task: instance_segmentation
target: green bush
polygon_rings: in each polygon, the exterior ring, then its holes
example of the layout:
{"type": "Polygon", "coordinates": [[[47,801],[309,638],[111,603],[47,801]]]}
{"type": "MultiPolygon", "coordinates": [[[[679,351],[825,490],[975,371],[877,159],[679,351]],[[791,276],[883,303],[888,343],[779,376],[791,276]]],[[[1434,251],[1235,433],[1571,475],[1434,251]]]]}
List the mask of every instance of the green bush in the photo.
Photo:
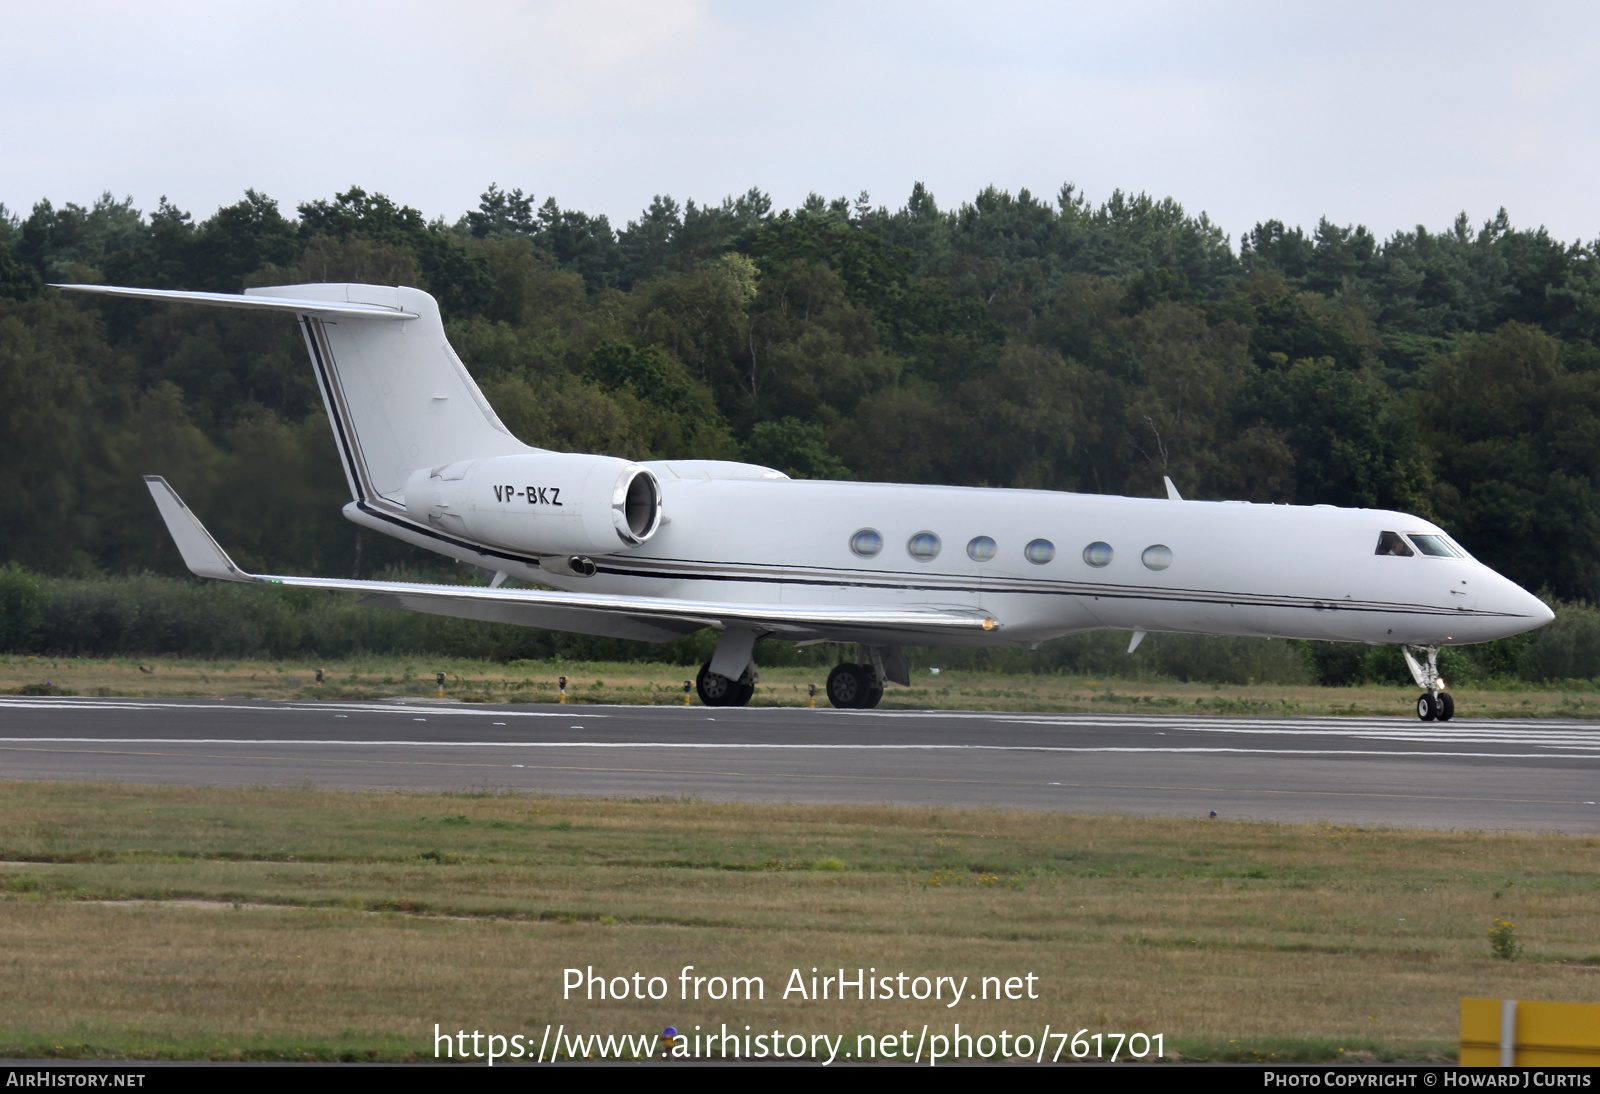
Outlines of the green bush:
{"type": "Polygon", "coordinates": [[[1600,675],[1600,611],[1590,604],[1557,604],[1555,620],[1524,638],[1515,672],[1520,678],[1531,681],[1546,681],[1570,679],[1593,679],[1600,675]]]}
{"type": "Polygon", "coordinates": [[[0,648],[20,649],[28,643],[43,617],[45,598],[39,579],[17,564],[13,563],[0,571],[0,648]]]}

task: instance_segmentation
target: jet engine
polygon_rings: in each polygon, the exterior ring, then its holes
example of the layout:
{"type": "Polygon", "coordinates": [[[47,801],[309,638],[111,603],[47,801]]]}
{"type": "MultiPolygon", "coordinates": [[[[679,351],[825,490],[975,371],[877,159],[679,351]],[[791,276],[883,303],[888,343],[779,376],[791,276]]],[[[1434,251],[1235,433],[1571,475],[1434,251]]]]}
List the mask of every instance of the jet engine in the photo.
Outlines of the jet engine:
{"type": "Polygon", "coordinates": [[[492,545],[541,556],[567,558],[609,553],[643,544],[655,533],[661,521],[661,487],[652,470],[619,458],[586,454],[540,452],[462,461],[414,472],[407,481],[404,499],[410,517],[439,529],[492,545]]]}

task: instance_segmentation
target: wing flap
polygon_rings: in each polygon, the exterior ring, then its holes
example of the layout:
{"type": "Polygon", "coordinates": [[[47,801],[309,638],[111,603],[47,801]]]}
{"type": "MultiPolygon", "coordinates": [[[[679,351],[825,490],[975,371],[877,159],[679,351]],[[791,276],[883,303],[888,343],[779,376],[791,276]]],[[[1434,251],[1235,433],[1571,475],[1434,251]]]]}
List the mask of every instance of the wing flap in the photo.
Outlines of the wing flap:
{"type": "Polygon", "coordinates": [[[498,603],[444,596],[416,596],[400,593],[378,593],[366,596],[359,602],[364,606],[402,610],[609,637],[659,643],[673,640],[700,628],[700,624],[639,619],[625,615],[551,606],[525,599],[498,603]]]}

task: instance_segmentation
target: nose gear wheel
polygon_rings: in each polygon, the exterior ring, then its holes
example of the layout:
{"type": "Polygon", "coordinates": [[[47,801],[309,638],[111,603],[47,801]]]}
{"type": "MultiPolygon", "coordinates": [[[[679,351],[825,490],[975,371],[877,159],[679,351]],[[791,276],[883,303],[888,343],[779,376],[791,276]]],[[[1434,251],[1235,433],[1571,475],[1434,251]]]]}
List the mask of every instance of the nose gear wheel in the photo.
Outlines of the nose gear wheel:
{"type": "Polygon", "coordinates": [[[1444,683],[1440,678],[1437,665],[1439,646],[1414,647],[1401,645],[1401,653],[1416,682],[1424,691],[1417,701],[1416,708],[1419,719],[1423,721],[1448,721],[1454,716],[1454,698],[1444,691],[1444,683]],[[1426,659],[1420,662],[1415,654],[1422,654],[1426,659]]]}

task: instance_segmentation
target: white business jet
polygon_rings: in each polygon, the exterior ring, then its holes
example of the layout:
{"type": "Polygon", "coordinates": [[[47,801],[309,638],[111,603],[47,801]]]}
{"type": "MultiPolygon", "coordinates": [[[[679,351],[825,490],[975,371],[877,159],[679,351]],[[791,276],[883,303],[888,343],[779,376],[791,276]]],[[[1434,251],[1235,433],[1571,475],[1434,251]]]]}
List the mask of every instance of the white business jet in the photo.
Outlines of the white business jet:
{"type": "Polygon", "coordinates": [[[887,682],[910,683],[902,647],[1024,645],[1101,628],[1132,630],[1131,652],[1150,631],[1400,644],[1421,692],[1416,711],[1423,720],[1450,719],[1455,707],[1436,668],[1439,647],[1482,642],[1531,630],[1554,618],[1546,604],[1474,559],[1432,522],[1395,511],[1182,500],[1168,479],[1166,500],[1041,491],[795,480],[767,467],[700,460],[633,462],[611,456],[553,452],[523,444],[502,424],[448,343],[434,298],[418,289],[348,284],[311,284],[252,289],[241,295],[81,285],[56,286],[81,292],[290,313],[299,320],[353,498],[342,512],[362,526],[496,573],[489,587],[253,575],[238,569],[162,477],[145,481],[189,569],[203,577],[367,593],[362,604],[661,643],[707,626],[721,631],[714,654],[698,675],[698,694],[708,706],[747,704],[757,681],[753,652],[758,639],[854,644],[858,659],[833,668],[825,690],[836,708],[873,708],[887,682]],[[500,587],[508,576],[556,591],[500,587]]]}

